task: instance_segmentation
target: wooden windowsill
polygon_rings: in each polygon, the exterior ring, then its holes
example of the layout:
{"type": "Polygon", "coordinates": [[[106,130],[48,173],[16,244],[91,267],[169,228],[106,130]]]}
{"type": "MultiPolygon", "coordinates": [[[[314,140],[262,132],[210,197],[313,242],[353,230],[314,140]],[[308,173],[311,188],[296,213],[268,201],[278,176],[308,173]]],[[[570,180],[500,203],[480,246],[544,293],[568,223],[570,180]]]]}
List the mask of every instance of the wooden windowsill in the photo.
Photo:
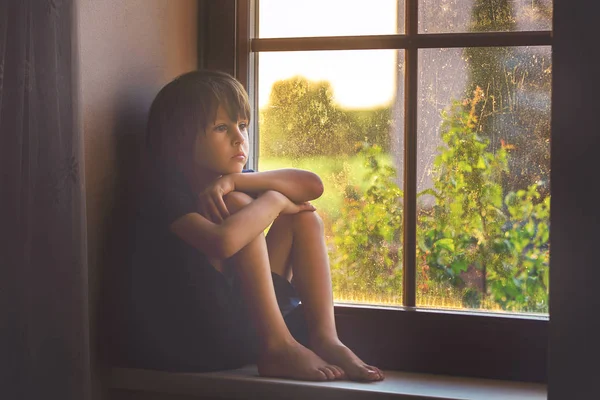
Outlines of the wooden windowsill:
{"type": "Polygon", "coordinates": [[[386,371],[386,378],[383,382],[369,383],[361,383],[346,381],[338,381],[318,383],[258,377],[255,365],[236,370],[210,373],[176,373],[148,370],[120,368],[112,369],[109,381],[109,387],[115,399],[192,399],[214,398],[225,399],[343,399],[347,400],[362,399],[459,399],[480,400],[547,399],[547,388],[544,384],[503,381],[390,371],[386,371]]]}

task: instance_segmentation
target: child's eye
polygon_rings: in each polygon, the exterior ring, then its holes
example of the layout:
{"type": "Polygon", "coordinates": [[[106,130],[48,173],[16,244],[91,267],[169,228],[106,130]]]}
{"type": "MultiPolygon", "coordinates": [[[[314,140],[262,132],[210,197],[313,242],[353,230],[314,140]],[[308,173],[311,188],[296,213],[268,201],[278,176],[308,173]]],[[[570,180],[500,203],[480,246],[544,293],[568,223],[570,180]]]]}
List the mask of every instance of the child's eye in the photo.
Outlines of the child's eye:
{"type": "Polygon", "coordinates": [[[245,131],[247,128],[247,123],[241,123],[239,124],[239,128],[241,131],[245,131]]]}
{"type": "Polygon", "coordinates": [[[221,132],[226,132],[227,130],[227,125],[223,124],[221,125],[219,125],[214,128],[216,131],[221,132]]]}

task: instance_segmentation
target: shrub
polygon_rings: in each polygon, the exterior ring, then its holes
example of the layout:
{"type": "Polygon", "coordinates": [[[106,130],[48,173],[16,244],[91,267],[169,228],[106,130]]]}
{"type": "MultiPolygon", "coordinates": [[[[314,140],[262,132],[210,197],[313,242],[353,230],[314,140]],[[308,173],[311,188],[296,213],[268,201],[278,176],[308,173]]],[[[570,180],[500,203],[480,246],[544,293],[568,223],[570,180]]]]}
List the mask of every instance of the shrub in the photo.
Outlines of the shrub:
{"type": "MultiPolygon", "coordinates": [[[[432,169],[433,187],[418,194],[433,196],[435,203],[430,209],[421,208],[417,233],[417,257],[424,288],[429,282],[436,286],[460,291],[464,307],[477,307],[492,300],[504,310],[547,312],[549,251],[549,196],[542,198],[538,183],[504,196],[501,181],[508,172],[509,146],[504,144],[495,152],[490,151],[489,141],[477,133],[475,109],[484,94],[477,88],[472,99],[461,103],[455,102],[447,113],[443,114],[442,139],[445,145],[440,148],[432,169]]],[[[402,191],[395,183],[396,170],[389,166],[383,166],[377,161],[382,150],[379,146],[364,145],[360,151],[366,158],[365,168],[369,186],[364,192],[353,186],[346,187],[346,199],[339,219],[333,227],[335,247],[332,251],[332,276],[335,292],[348,293],[361,292],[377,296],[383,295],[400,296],[402,275],[402,191]]]]}

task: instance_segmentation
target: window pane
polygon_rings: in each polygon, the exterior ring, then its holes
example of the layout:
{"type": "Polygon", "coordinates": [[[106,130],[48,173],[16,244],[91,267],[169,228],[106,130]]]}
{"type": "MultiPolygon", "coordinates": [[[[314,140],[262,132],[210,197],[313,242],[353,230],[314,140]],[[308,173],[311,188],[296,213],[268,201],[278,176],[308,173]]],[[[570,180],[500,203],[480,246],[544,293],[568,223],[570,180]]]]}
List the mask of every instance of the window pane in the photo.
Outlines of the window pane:
{"type": "Polygon", "coordinates": [[[419,33],[447,33],[518,31],[552,30],[552,0],[419,0],[419,33]]]}
{"type": "Polygon", "coordinates": [[[259,54],[259,170],[293,167],[311,170],[322,178],[325,188],[324,195],[314,203],[325,223],[326,240],[330,257],[335,300],[343,302],[381,304],[400,304],[402,273],[402,175],[396,175],[398,159],[393,154],[401,154],[403,129],[403,69],[403,52],[394,50],[355,51],[280,52],[259,54]]]}
{"type": "Polygon", "coordinates": [[[506,47],[502,48],[428,49],[419,51],[418,168],[418,237],[417,302],[420,306],[462,308],[477,308],[523,312],[548,312],[550,135],[551,67],[551,47],[506,47]]]}
{"type": "Polygon", "coordinates": [[[291,37],[342,36],[390,34],[404,33],[403,19],[398,17],[398,12],[404,13],[404,0],[378,0],[374,2],[367,2],[360,0],[308,0],[298,1],[260,0],[259,5],[259,38],[291,37]]]}

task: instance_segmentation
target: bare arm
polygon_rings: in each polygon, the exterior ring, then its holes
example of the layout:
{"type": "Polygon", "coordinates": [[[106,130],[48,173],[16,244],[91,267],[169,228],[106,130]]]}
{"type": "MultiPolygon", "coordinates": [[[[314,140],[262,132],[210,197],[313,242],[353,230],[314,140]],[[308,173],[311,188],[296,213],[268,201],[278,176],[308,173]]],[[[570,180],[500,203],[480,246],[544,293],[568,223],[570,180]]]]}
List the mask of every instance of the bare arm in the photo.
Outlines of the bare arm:
{"type": "Polygon", "coordinates": [[[273,190],[283,194],[293,202],[298,203],[313,200],[321,196],[323,192],[323,184],[319,176],[309,171],[298,169],[279,169],[271,171],[251,173],[245,173],[226,175],[233,179],[233,185],[235,190],[247,193],[260,193],[269,190],[273,190]]]}
{"type": "Polygon", "coordinates": [[[313,207],[309,203],[295,204],[283,195],[275,191],[268,190],[247,206],[238,212],[232,215],[219,224],[212,222],[198,213],[189,213],[179,218],[170,225],[170,230],[183,240],[196,248],[211,258],[224,259],[231,257],[253,240],[269,226],[280,213],[296,213],[302,211],[314,211],[313,207]]]}
{"type": "Polygon", "coordinates": [[[323,192],[323,185],[319,176],[309,171],[297,169],[281,169],[272,171],[249,173],[235,173],[222,176],[215,181],[200,194],[199,203],[200,213],[218,224],[228,217],[229,213],[223,201],[223,196],[235,190],[241,192],[254,195],[270,190],[278,192],[282,194],[294,203],[301,203],[315,199],[321,196],[323,192]]]}

